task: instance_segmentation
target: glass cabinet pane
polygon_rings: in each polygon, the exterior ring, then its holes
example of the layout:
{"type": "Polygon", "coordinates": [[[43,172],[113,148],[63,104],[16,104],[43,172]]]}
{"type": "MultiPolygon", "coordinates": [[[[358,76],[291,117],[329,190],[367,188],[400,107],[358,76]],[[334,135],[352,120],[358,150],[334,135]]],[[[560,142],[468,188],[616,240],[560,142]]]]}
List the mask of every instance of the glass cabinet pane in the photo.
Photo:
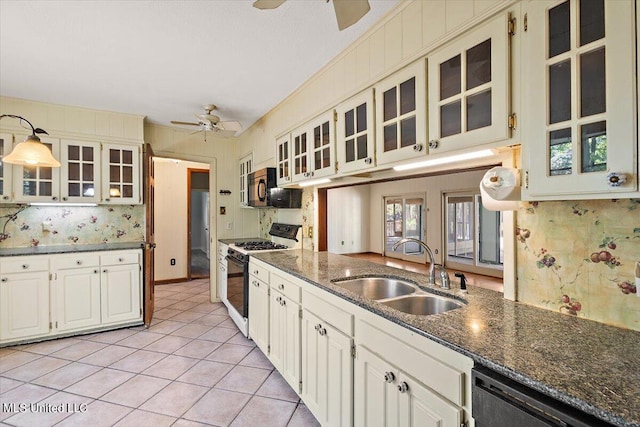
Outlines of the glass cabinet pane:
{"type": "Polygon", "coordinates": [[[492,122],[491,117],[492,112],[491,107],[491,90],[489,89],[468,97],[467,100],[467,113],[466,111],[467,119],[467,131],[478,129],[483,127],[490,126],[492,122]]]}
{"type": "Polygon", "coordinates": [[[79,161],[80,159],[80,147],[76,145],[69,145],[68,148],[68,154],[69,160],[74,160],[79,161]]]}
{"type": "Polygon", "coordinates": [[[440,64],[440,101],[458,94],[461,92],[461,55],[456,55],[456,56],[443,63],[440,64]]]}
{"type": "Polygon", "coordinates": [[[415,116],[413,116],[402,120],[400,124],[401,136],[401,146],[405,147],[417,144],[416,143],[416,120],[415,116]]]}
{"type": "Polygon", "coordinates": [[[549,10],[548,15],[548,56],[551,58],[565,52],[569,51],[571,47],[570,20],[570,6],[569,1],[567,1],[549,10]]]}
{"type": "Polygon", "coordinates": [[[85,181],[93,181],[94,177],[94,165],[91,163],[84,163],[82,167],[82,180],[85,181]]]}
{"type": "Polygon", "coordinates": [[[133,152],[130,150],[123,150],[122,153],[122,163],[125,164],[133,164],[133,152]]]}
{"type": "Polygon", "coordinates": [[[400,114],[403,115],[411,112],[415,110],[415,78],[412,78],[400,84],[400,114]]]}
{"type": "Polygon", "coordinates": [[[74,181],[76,181],[80,180],[80,164],[78,163],[69,163],[68,166],[68,179],[74,181]]]}
{"type": "Polygon", "coordinates": [[[440,106],[440,123],[441,137],[449,136],[461,133],[461,101],[457,99],[457,101],[440,106]]]}
{"type": "Polygon", "coordinates": [[[326,146],[330,144],[329,133],[330,135],[330,129],[329,122],[326,122],[322,124],[322,146],[326,146]]]}
{"type": "Polygon", "coordinates": [[[384,152],[394,150],[397,148],[397,125],[398,124],[394,123],[389,125],[384,126],[384,152]]]}
{"type": "Polygon", "coordinates": [[[315,149],[320,148],[322,144],[321,135],[321,130],[320,126],[318,126],[314,128],[314,147],[315,149]]]}
{"type": "Polygon", "coordinates": [[[356,114],[357,120],[356,131],[358,132],[362,132],[366,130],[367,128],[367,108],[366,104],[360,104],[356,109],[356,114]]]}
{"type": "Polygon", "coordinates": [[[581,126],[581,172],[592,172],[605,171],[607,168],[607,145],[606,122],[602,121],[596,123],[586,124],[581,126]]]}
{"type": "Polygon", "coordinates": [[[358,155],[357,156],[358,160],[365,158],[368,156],[367,149],[367,135],[365,134],[363,135],[358,137],[357,140],[357,151],[358,155]]]}
{"type": "Polygon", "coordinates": [[[551,176],[560,175],[567,175],[572,173],[573,158],[572,149],[571,129],[568,128],[558,130],[549,132],[549,173],[551,176]]]}
{"type": "Polygon", "coordinates": [[[52,182],[48,181],[41,181],[39,184],[39,195],[42,196],[51,196],[52,194],[52,182]]]}
{"type": "Polygon", "coordinates": [[[579,15],[580,46],[582,46],[605,37],[605,23],[604,0],[589,0],[587,1],[580,1],[579,6],[579,15]]]}
{"type": "Polygon", "coordinates": [[[118,166],[111,165],[110,168],[110,182],[115,183],[116,183],[120,182],[121,178],[120,177],[120,167],[118,166]]]}
{"type": "Polygon", "coordinates": [[[466,90],[474,88],[483,84],[489,83],[491,80],[491,38],[466,51],[466,90]]]}
{"type": "Polygon", "coordinates": [[[133,197],[133,186],[131,185],[123,185],[122,197],[129,198],[133,197]]]}
{"type": "Polygon", "coordinates": [[[78,183],[69,183],[68,186],[68,195],[72,197],[79,197],[80,195],[80,184],[78,183]]]}
{"type": "Polygon", "coordinates": [[[345,136],[348,137],[353,135],[355,131],[354,128],[354,110],[350,110],[346,112],[345,113],[345,136]]]}
{"type": "Polygon", "coordinates": [[[394,87],[384,92],[383,97],[383,120],[386,121],[397,117],[397,98],[396,94],[398,88],[394,87]]]}
{"type": "Polygon", "coordinates": [[[86,162],[92,162],[94,159],[94,149],[91,147],[83,147],[82,150],[82,160],[86,162]]]}
{"type": "Polygon", "coordinates": [[[606,88],[605,65],[605,48],[603,47],[596,50],[580,55],[580,103],[581,111],[580,116],[584,117],[605,112],[606,110],[606,88]]]}
{"type": "Polygon", "coordinates": [[[350,162],[355,160],[355,142],[354,138],[349,140],[345,141],[345,157],[347,162],[350,162]]]}
{"type": "Polygon", "coordinates": [[[571,61],[570,59],[548,66],[549,80],[549,123],[552,124],[572,119],[571,118],[571,61]]]}
{"type": "Polygon", "coordinates": [[[133,168],[129,166],[124,166],[122,169],[122,182],[125,183],[133,183],[133,168]]]}
{"type": "Polygon", "coordinates": [[[50,167],[38,167],[39,169],[39,179],[42,180],[51,180],[52,178],[52,168],[50,167]]]}
{"type": "Polygon", "coordinates": [[[109,152],[109,162],[112,163],[120,163],[120,150],[114,149],[110,149],[109,152]]]}

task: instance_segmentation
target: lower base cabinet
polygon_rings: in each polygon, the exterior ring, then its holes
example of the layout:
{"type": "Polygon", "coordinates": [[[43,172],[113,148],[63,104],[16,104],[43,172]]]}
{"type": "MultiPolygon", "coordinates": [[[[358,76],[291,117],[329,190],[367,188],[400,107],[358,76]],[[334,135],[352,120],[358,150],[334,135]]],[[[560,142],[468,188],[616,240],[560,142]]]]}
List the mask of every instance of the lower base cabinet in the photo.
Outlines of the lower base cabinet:
{"type": "Polygon", "coordinates": [[[56,327],[58,331],[64,332],[97,326],[101,324],[101,288],[99,266],[73,269],[58,270],[55,287],[56,327]]]}
{"type": "Polygon", "coordinates": [[[300,327],[299,305],[279,292],[272,288],[270,299],[270,320],[269,324],[270,338],[270,348],[269,357],[275,367],[294,390],[300,391],[300,370],[301,354],[300,338],[301,334],[300,327]]]}
{"type": "Polygon", "coordinates": [[[138,264],[130,264],[126,265],[114,265],[103,267],[101,275],[101,318],[103,324],[109,324],[120,323],[140,318],[142,314],[141,306],[140,279],[140,272],[138,264]]]}
{"type": "Polygon", "coordinates": [[[248,332],[250,337],[265,355],[269,356],[269,285],[253,276],[250,276],[249,283],[249,307],[250,319],[248,323],[248,332]]]}
{"type": "Polygon", "coordinates": [[[5,273],[0,279],[0,342],[11,341],[23,338],[37,337],[48,334],[50,330],[49,307],[50,302],[49,287],[49,274],[47,270],[21,273],[5,273]]]}

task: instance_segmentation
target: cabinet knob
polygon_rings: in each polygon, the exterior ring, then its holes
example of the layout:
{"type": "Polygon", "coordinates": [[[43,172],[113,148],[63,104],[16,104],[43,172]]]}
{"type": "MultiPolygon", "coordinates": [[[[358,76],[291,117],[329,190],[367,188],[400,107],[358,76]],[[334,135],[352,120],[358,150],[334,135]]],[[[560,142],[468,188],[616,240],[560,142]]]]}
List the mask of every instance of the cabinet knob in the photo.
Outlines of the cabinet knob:
{"type": "Polygon", "coordinates": [[[282,299],[281,300],[280,302],[281,306],[286,306],[286,300],[282,299]]]}
{"type": "Polygon", "coordinates": [[[52,199],[53,201],[57,201],[58,199],[58,197],[57,196],[53,196],[52,199]]]}
{"type": "Polygon", "coordinates": [[[4,283],[7,282],[8,282],[8,278],[4,277],[1,279],[0,280],[0,281],[4,283]]]}
{"type": "Polygon", "coordinates": [[[421,144],[414,144],[413,146],[413,150],[416,152],[420,152],[423,151],[423,145],[421,144]]]}
{"type": "Polygon", "coordinates": [[[315,325],[314,329],[317,331],[319,331],[320,327],[321,329],[321,324],[316,324],[318,325],[315,325]]]}
{"type": "Polygon", "coordinates": [[[616,172],[612,172],[607,175],[608,186],[613,187],[618,187],[622,185],[626,182],[626,175],[623,173],[616,172]]]}
{"type": "Polygon", "coordinates": [[[107,273],[108,270],[107,269],[103,269],[103,272],[106,273],[107,273]]]}
{"type": "Polygon", "coordinates": [[[6,196],[3,196],[3,200],[9,200],[9,196],[8,195],[4,195],[6,196]]]}
{"type": "Polygon", "coordinates": [[[93,272],[95,274],[97,274],[99,272],[96,268],[93,272]]]}
{"type": "Polygon", "coordinates": [[[123,262],[124,260],[124,259],[120,257],[119,259],[118,257],[118,262],[123,262]]]}
{"type": "Polygon", "coordinates": [[[430,140],[428,144],[428,145],[430,149],[436,149],[438,147],[439,143],[439,141],[437,140],[430,140]]]}
{"type": "Polygon", "coordinates": [[[327,332],[325,328],[323,327],[321,327],[318,332],[321,336],[325,336],[327,332]]]}
{"type": "Polygon", "coordinates": [[[386,383],[391,383],[395,381],[395,377],[394,373],[389,371],[390,372],[385,372],[384,379],[386,383]]]}
{"type": "Polygon", "coordinates": [[[63,201],[67,201],[68,200],[68,196],[67,198],[66,196],[62,198],[63,201]]]}
{"type": "Polygon", "coordinates": [[[110,198],[105,198],[104,201],[106,202],[110,202],[110,198]]]}
{"type": "Polygon", "coordinates": [[[259,287],[259,282],[258,282],[254,280],[253,282],[252,280],[252,282],[255,287],[259,287]]]}
{"type": "Polygon", "coordinates": [[[81,260],[77,260],[76,263],[77,265],[81,265],[82,263],[82,261],[81,260]]]}
{"type": "Polygon", "coordinates": [[[23,264],[22,267],[22,269],[28,269],[29,266],[27,264],[23,264]]]}
{"type": "Polygon", "coordinates": [[[258,275],[259,271],[258,270],[254,270],[253,273],[254,275],[258,275]]]}
{"type": "Polygon", "coordinates": [[[278,287],[278,289],[283,290],[284,290],[284,284],[279,284],[278,287]]]}
{"type": "Polygon", "coordinates": [[[371,164],[372,164],[373,160],[371,157],[368,157],[364,159],[364,163],[368,165],[371,164]]]}
{"type": "Polygon", "coordinates": [[[409,387],[407,383],[403,381],[403,382],[398,385],[397,388],[400,393],[404,393],[408,391],[409,389],[409,387]]]}

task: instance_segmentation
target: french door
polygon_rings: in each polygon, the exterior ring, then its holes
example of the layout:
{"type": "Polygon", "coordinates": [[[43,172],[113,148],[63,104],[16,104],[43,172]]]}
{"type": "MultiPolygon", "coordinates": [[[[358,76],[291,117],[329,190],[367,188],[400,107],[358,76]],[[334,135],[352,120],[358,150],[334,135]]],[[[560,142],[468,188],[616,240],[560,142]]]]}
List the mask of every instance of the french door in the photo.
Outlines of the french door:
{"type": "Polygon", "coordinates": [[[385,256],[392,257],[415,262],[426,262],[426,255],[422,246],[416,243],[410,242],[400,246],[394,251],[392,246],[403,238],[412,238],[424,241],[425,229],[425,222],[424,195],[410,194],[412,195],[389,196],[384,198],[385,208],[385,256]]]}

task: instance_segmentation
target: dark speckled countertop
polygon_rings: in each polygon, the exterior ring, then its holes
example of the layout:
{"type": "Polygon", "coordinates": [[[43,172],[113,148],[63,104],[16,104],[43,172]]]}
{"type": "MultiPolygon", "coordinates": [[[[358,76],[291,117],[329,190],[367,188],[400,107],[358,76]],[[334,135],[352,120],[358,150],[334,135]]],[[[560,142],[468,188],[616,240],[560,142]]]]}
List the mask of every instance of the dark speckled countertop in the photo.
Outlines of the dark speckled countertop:
{"type": "Polygon", "coordinates": [[[11,256],[42,255],[49,254],[77,253],[82,252],[107,251],[133,249],[141,249],[145,243],[142,242],[132,242],[128,243],[109,243],[78,245],[64,245],[42,246],[19,248],[0,248],[0,257],[11,256]]]}
{"type": "Polygon", "coordinates": [[[602,419],[621,426],[640,426],[640,333],[533,307],[504,299],[501,293],[471,286],[467,294],[460,294],[456,284],[452,284],[453,290],[447,292],[427,285],[427,276],[348,257],[321,252],[295,250],[291,251],[257,253],[252,256],[403,326],[472,358],[477,363],[493,369],[515,380],[602,419]],[[427,290],[464,299],[467,303],[466,307],[438,315],[426,316],[408,315],[334,285],[330,280],[350,276],[362,276],[381,275],[402,277],[414,281],[427,290]]]}

